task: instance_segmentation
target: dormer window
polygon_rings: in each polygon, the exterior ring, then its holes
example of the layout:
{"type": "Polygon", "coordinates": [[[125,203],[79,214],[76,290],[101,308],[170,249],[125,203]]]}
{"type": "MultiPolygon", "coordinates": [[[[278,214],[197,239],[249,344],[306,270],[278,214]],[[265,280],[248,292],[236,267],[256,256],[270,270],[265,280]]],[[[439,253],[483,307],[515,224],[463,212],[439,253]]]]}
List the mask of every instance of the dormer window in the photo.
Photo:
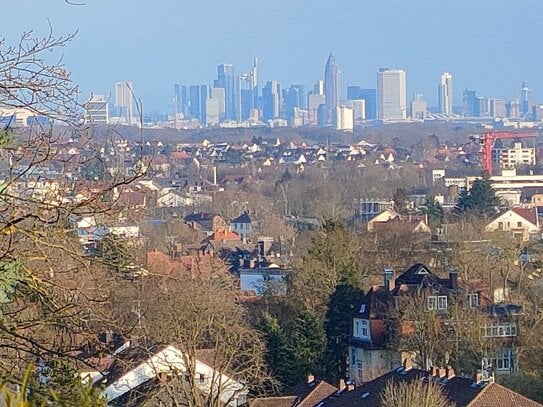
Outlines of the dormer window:
{"type": "Polygon", "coordinates": [[[369,327],[369,321],[365,319],[363,319],[355,318],[354,320],[353,335],[354,337],[365,340],[369,340],[371,339],[369,327]]]}
{"type": "Polygon", "coordinates": [[[468,294],[468,300],[470,309],[471,308],[478,308],[479,306],[479,294],[475,293],[471,293],[473,294],[468,294]]]}

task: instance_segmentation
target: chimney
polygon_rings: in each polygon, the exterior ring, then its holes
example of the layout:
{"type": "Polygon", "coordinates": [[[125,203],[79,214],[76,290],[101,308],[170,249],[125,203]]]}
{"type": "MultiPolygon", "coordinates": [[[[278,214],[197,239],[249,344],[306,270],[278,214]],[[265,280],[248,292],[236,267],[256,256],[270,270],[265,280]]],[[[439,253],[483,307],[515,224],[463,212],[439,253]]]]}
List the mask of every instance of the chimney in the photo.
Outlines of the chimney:
{"type": "Polygon", "coordinates": [[[476,375],[475,376],[475,382],[476,384],[480,384],[483,380],[484,379],[484,375],[483,375],[482,371],[477,371],[476,375]]]}
{"type": "Polygon", "coordinates": [[[338,384],[339,391],[341,391],[345,390],[346,386],[345,381],[344,379],[340,379],[339,382],[339,386],[338,384]]]}
{"type": "Polygon", "coordinates": [[[431,370],[431,374],[433,377],[437,377],[439,372],[439,370],[436,366],[432,366],[431,370]]]}
{"type": "Polygon", "coordinates": [[[384,270],[384,286],[387,291],[390,291],[391,287],[391,284],[393,276],[393,269],[389,267],[386,267],[384,270]]]}
{"type": "Polygon", "coordinates": [[[346,386],[347,391],[349,392],[354,390],[355,389],[355,385],[351,380],[346,386]]]}
{"type": "Polygon", "coordinates": [[[265,245],[264,241],[260,240],[262,241],[258,241],[258,251],[259,261],[263,261],[265,256],[265,245]]]}
{"type": "Polygon", "coordinates": [[[452,290],[455,291],[459,290],[458,289],[458,273],[456,269],[450,269],[449,272],[449,278],[452,290]]]}
{"type": "Polygon", "coordinates": [[[315,380],[315,379],[314,375],[310,374],[308,374],[307,377],[307,384],[310,384],[314,382],[315,380]]]}
{"type": "Polygon", "coordinates": [[[413,366],[412,365],[412,360],[410,358],[406,358],[403,363],[403,367],[405,371],[409,371],[413,366]]]}
{"type": "Polygon", "coordinates": [[[441,378],[446,376],[446,369],[444,368],[439,368],[439,370],[438,377],[441,378]]]}
{"type": "Polygon", "coordinates": [[[455,375],[454,369],[450,366],[449,365],[446,369],[446,375],[447,379],[452,379],[455,375]]]}

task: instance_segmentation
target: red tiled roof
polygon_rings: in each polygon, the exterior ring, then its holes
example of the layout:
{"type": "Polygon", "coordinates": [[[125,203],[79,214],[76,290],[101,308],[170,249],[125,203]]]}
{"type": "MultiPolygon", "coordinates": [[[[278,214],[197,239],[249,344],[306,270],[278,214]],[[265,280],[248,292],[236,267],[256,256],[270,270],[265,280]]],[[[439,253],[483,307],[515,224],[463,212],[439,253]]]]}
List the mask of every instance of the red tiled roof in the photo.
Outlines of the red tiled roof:
{"type": "Polygon", "coordinates": [[[294,406],[297,400],[297,396],[281,396],[277,397],[271,397],[259,398],[255,399],[250,403],[250,407],[290,407],[294,406]]]}
{"type": "Polygon", "coordinates": [[[493,383],[483,388],[483,390],[467,407],[540,407],[542,405],[498,384],[493,383]]]}
{"type": "Polygon", "coordinates": [[[537,209],[538,208],[512,208],[511,210],[515,213],[522,217],[533,224],[536,225],[538,224],[537,209]]]}

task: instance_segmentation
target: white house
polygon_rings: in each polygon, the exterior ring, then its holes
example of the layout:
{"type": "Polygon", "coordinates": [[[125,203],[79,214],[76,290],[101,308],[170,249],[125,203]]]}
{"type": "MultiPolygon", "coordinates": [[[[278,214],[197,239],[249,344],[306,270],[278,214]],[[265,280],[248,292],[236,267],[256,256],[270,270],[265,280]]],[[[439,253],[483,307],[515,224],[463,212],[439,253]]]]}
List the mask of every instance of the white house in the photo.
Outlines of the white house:
{"type": "MultiPolygon", "coordinates": [[[[182,375],[187,372],[186,365],[187,357],[176,347],[169,345],[151,355],[133,368],[127,371],[115,380],[107,385],[104,392],[108,405],[116,404],[115,400],[149,381],[165,375],[182,375]]],[[[195,363],[195,370],[197,377],[197,386],[207,394],[215,394],[220,391],[220,398],[224,405],[233,407],[245,405],[248,390],[244,384],[233,379],[228,376],[217,371],[212,367],[196,358],[195,363]]]]}
{"type": "Polygon", "coordinates": [[[534,208],[512,208],[501,214],[493,220],[486,226],[486,230],[490,232],[497,231],[511,232],[516,238],[526,242],[532,237],[539,234],[540,230],[539,218],[538,217],[537,208],[533,207],[534,208]]]}

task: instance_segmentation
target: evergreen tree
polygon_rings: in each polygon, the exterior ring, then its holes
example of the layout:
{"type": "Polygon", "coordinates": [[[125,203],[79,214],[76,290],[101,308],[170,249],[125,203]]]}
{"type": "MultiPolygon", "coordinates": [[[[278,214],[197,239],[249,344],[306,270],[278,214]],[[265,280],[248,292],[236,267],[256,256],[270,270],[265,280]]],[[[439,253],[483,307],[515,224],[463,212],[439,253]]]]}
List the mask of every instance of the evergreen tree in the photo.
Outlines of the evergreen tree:
{"type": "Polygon", "coordinates": [[[443,220],[444,216],[443,209],[440,204],[432,194],[426,198],[425,207],[423,211],[427,216],[429,225],[440,225],[443,220]]]}
{"type": "Polygon", "coordinates": [[[260,326],[261,330],[263,333],[267,348],[265,357],[268,365],[276,379],[284,383],[287,377],[285,366],[287,348],[286,350],[287,341],[285,333],[277,317],[269,314],[263,316],[260,326]]]}
{"type": "Polygon", "coordinates": [[[362,295],[362,291],[348,283],[344,282],[340,282],[330,297],[328,310],[326,316],[325,328],[327,339],[326,356],[325,361],[326,377],[330,382],[335,383],[341,378],[345,376],[348,353],[348,340],[351,333],[352,313],[360,299],[362,295]]]}
{"type": "Polygon", "coordinates": [[[481,178],[474,181],[469,191],[463,191],[460,195],[455,206],[455,213],[467,213],[482,216],[489,216],[495,213],[500,204],[500,199],[496,195],[490,180],[487,178],[481,178]]]}
{"type": "Polygon", "coordinates": [[[288,385],[293,385],[297,383],[309,374],[321,375],[324,373],[322,367],[322,361],[326,344],[326,339],[322,325],[315,313],[309,310],[303,310],[297,316],[294,321],[286,349],[284,368],[285,373],[284,382],[288,385]]]}

